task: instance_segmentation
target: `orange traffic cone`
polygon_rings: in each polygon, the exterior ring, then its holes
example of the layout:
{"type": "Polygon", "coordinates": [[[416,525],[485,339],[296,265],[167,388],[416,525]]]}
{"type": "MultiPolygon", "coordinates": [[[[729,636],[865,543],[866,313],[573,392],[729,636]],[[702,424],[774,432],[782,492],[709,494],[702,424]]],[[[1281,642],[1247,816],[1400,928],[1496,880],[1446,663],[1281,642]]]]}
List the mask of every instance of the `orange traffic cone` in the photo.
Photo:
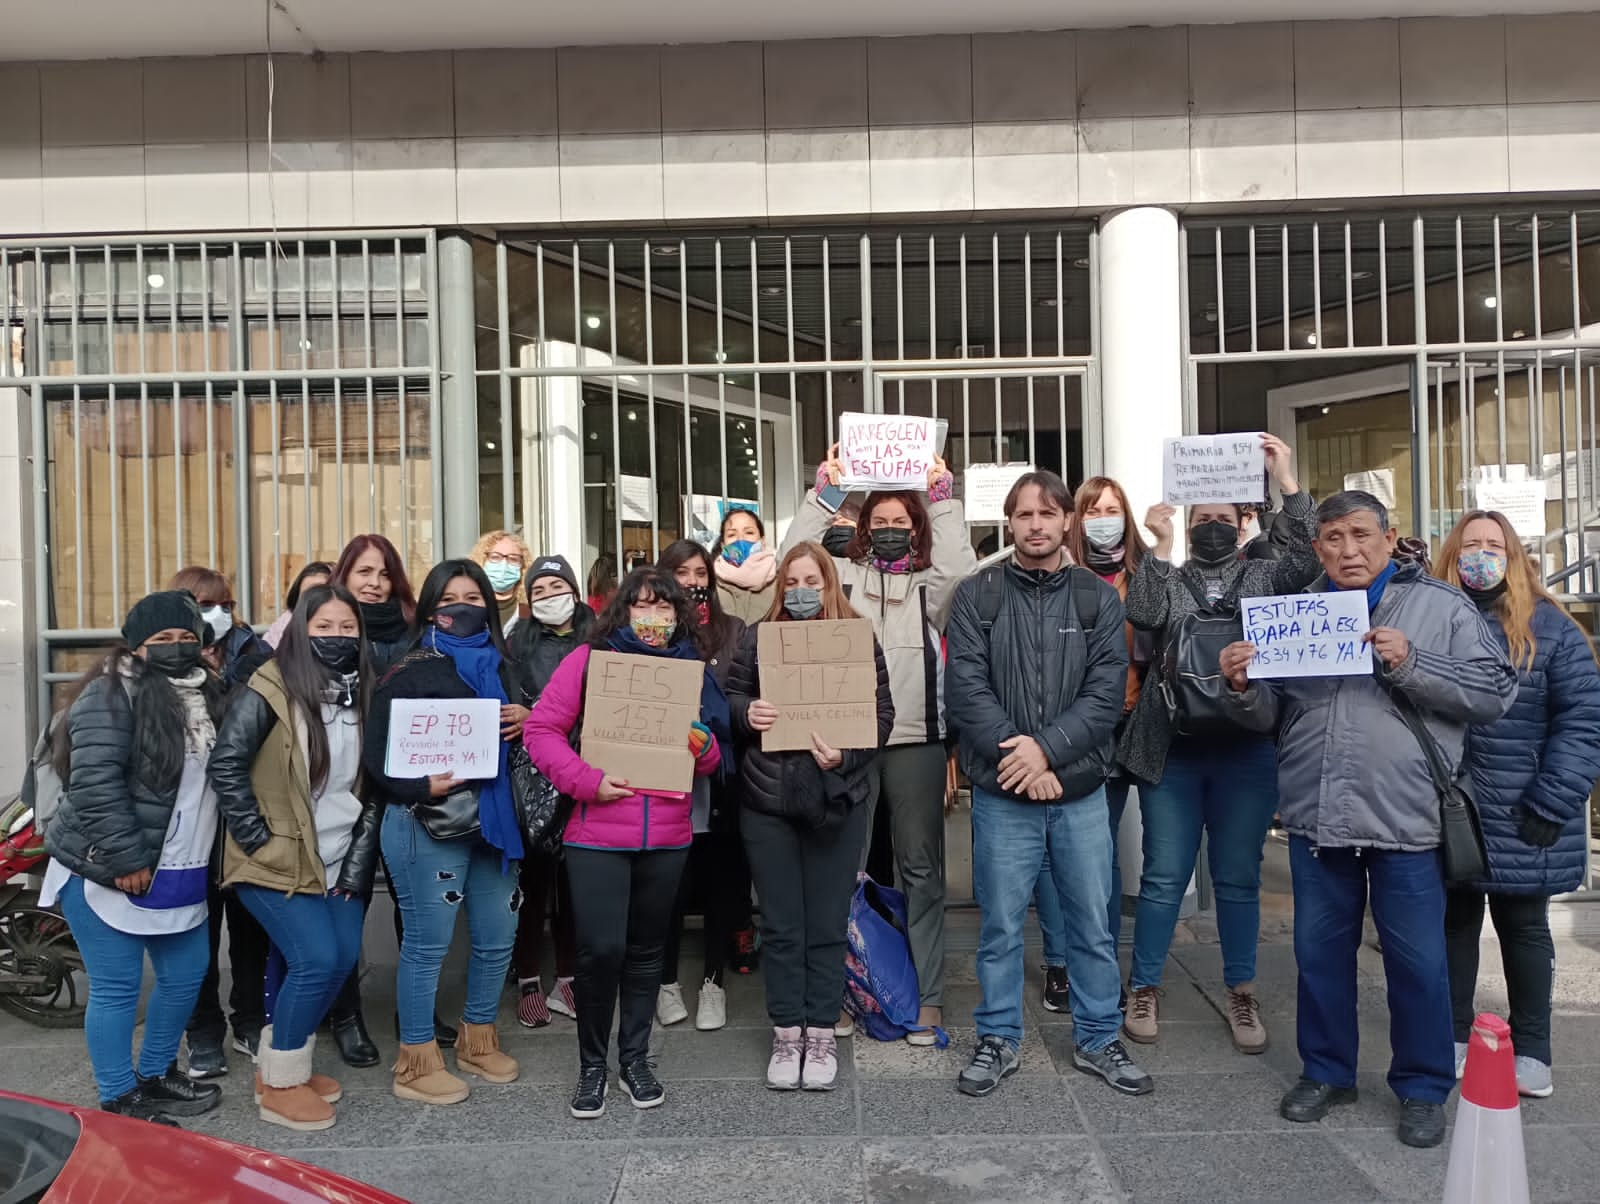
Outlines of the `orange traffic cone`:
{"type": "Polygon", "coordinates": [[[1477,1016],[1472,1027],[1443,1196],[1444,1204],[1529,1204],[1529,1192],[1513,1050],[1508,1023],[1497,1016],[1485,1012],[1477,1016]]]}

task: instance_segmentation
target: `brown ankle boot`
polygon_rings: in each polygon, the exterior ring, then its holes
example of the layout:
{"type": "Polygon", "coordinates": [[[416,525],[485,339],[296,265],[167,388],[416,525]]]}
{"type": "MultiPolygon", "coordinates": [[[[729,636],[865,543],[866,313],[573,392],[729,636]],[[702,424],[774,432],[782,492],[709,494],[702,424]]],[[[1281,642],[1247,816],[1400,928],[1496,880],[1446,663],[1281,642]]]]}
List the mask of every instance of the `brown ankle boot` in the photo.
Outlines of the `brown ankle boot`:
{"type": "Polygon", "coordinates": [[[468,1084],[447,1071],[437,1041],[430,1041],[421,1045],[400,1044],[394,1070],[393,1093],[397,1098],[430,1104],[443,1105],[459,1103],[467,1098],[470,1090],[468,1084]]]}
{"type": "MultiPolygon", "coordinates": [[[[339,1102],[342,1097],[342,1086],[337,1080],[319,1073],[312,1073],[307,1085],[325,1102],[331,1105],[339,1102]]],[[[259,1069],[255,1073],[254,1095],[256,1103],[260,1104],[262,1097],[262,1078],[259,1069]]]]}
{"type": "Polygon", "coordinates": [[[478,1076],[491,1083],[504,1084],[516,1081],[520,1068],[515,1060],[501,1051],[496,1027],[492,1024],[474,1024],[463,1021],[456,1051],[458,1070],[478,1076]]]}
{"type": "Polygon", "coordinates": [[[271,1027],[263,1031],[258,1053],[260,1088],[258,1111],[260,1120],[296,1131],[309,1132],[326,1130],[334,1125],[336,1118],[334,1108],[311,1087],[312,1041],[293,1051],[278,1050],[271,1047],[271,1027]]]}

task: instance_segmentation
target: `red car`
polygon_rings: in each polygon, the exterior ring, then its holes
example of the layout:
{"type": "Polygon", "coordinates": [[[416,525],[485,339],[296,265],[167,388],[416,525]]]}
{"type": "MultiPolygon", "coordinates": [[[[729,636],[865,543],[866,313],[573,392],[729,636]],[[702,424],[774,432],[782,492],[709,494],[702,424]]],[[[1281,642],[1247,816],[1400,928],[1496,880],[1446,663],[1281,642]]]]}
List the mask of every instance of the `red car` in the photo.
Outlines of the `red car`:
{"type": "Polygon", "coordinates": [[[0,1204],[110,1204],[136,1198],[178,1204],[203,1201],[266,1202],[332,1201],[338,1204],[406,1204],[404,1199],[345,1177],[282,1156],[217,1139],[84,1108],[0,1091],[0,1204]]]}

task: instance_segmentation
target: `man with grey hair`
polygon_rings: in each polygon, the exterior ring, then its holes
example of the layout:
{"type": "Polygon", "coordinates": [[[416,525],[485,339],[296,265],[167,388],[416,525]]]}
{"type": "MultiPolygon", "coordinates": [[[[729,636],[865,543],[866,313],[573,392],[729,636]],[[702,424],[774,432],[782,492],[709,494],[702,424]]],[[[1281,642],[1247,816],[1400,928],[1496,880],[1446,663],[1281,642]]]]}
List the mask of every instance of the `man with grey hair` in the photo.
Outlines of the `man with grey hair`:
{"type": "Polygon", "coordinates": [[[1416,1148],[1438,1145],[1445,1130],[1443,1107],[1454,1085],[1454,1051],[1444,937],[1445,888],[1440,863],[1440,805],[1421,746],[1395,709],[1408,703],[1418,712],[1452,767],[1461,764],[1467,725],[1492,722],[1509,710],[1516,693],[1516,675],[1473,604],[1460,591],[1393,557],[1397,536],[1385,507],[1369,493],[1346,490],[1318,506],[1316,550],[1325,572],[1306,592],[1365,590],[1370,608],[1374,676],[1250,680],[1246,674],[1256,649],[1246,641],[1225,648],[1220,662],[1242,725],[1277,735],[1281,820],[1290,837],[1298,979],[1297,1034],[1303,1076],[1282,1100],[1279,1113],[1292,1122],[1317,1122],[1334,1106],[1355,1101],[1358,1030],[1356,964],[1368,898],[1380,935],[1388,989],[1392,1058],[1387,1082],[1401,1101],[1399,1140],[1416,1148]]]}

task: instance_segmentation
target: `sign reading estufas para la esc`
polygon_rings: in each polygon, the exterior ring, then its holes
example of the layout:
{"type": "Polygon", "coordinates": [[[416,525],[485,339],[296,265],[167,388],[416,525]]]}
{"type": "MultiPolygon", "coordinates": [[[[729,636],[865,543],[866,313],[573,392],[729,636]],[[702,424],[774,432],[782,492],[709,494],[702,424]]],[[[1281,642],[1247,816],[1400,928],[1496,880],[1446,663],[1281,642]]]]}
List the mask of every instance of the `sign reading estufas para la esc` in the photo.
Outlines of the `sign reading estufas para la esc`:
{"type": "Polygon", "coordinates": [[[1255,645],[1256,654],[1246,671],[1250,679],[1370,675],[1372,671],[1372,649],[1363,639],[1370,628],[1368,600],[1364,589],[1332,592],[1258,597],[1241,599],[1244,640],[1255,645]]]}
{"type": "Polygon", "coordinates": [[[937,452],[937,420],[911,415],[840,413],[838,460],[841,467],[840,487],[847,491],[900,490],[926,490],[928,474],[937,452]]]}

